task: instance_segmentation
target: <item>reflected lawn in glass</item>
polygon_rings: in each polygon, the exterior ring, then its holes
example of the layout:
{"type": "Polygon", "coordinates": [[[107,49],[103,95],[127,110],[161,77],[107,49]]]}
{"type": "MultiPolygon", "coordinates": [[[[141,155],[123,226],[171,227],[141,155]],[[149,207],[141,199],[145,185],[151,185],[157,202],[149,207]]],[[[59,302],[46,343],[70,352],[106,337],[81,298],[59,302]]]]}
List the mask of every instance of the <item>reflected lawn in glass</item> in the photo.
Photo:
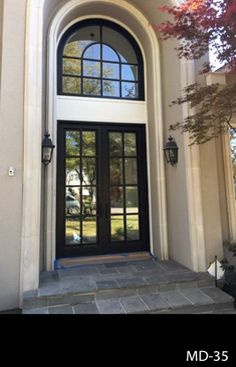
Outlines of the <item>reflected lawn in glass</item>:
{"type": "Polygon", "coordinates": [[[111,219],[111,241],[122,241],[125,239],[124,232],[124,217],[122,216],[112,216],[111,219]]]}
{"type": "Polygon", "coordinates": [[[92,243],[96,243],[97,241],[97,226],[96,217],[88,217],[83,220],[82,227],[83,235],[82,240],[83,244],[92,243]]]}
{"type": "Polygon", "coordinates": [[[139,231],[139,216],[137,215],[129,215],[126,217],[127,233],[127,240],[137,240],[140,238],[139,231]]]}
{"type": "Polygon", "coordinates": [[[71,219],[66,219],[66,223],[65,224],[66,228],[65,229],[66,241],[66,245],[81,245],[80,225],[80,220],[78,219],[79,218],[75,219],[69,218],[71,219]]]}

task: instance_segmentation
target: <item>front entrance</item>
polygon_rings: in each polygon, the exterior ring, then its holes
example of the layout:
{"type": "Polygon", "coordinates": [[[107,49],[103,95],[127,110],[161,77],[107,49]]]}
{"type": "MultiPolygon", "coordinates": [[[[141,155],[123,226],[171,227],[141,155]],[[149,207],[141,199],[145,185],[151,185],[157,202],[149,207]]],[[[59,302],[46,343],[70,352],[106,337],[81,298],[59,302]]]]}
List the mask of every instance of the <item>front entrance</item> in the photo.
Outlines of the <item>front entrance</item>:
{"type": "Polygon", "coordinates": [[[149,226],[146,161],[145,125],[111,124],[101,124],[58,122],[57,196],[57,258],[88,255],[107,254],[149,250],[149,226]]]}

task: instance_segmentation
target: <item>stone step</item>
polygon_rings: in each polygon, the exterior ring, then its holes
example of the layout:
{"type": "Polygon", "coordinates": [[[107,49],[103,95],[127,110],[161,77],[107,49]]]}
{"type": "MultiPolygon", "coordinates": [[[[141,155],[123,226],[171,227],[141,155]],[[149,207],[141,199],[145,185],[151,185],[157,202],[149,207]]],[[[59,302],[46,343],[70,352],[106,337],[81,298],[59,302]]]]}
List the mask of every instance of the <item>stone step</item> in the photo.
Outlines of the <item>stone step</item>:
{"type": "Polygon", "coordinates": [[[37,291],[27,292],[24,296],[23,313],[124,313],[155,313],[162,312],[173,313],[182,311],[187,313],[202,312],[215,312],[219,310],[233,310],[233,299],[226,293],[214,286],[214,279],[207,273],[195,273],[172,261],[155,261],[151,259],[141,261],[115,262],[89,266],[83,266],[41,274],[40,287],[37,291]]]}
{"type": "Polygon", "coordinates": [[[201,288],[185,288],[180,290],[141,294],[137,295],[107,298],[108,299],[100,299],[88,293],[86,298],[84,293],[83,297],[79,294],[73,294],[62,296],[61,298],[44,297],[38,298],[41,302],[26,304],[23,310],[23,314],[60,314],[64,313],[77,314],[125,314],[148,313],[172,314],[179,313],[187,314],[208,313],[234,313],[233,298],[218,288],[214,287],[205,287],[201,288]]]}

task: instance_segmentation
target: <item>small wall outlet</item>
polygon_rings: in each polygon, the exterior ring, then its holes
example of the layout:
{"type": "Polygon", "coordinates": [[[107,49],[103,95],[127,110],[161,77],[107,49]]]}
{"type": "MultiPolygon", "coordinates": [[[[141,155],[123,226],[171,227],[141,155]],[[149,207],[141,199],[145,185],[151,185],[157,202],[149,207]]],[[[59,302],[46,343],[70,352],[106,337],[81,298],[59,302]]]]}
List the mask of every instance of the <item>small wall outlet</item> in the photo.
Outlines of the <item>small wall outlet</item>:
{"type": "Polygon", "coordinates": [[[9,176],[11,177],[15,175],[15,169],[13,167],[9,167],[8,173],[8,177],[9,176]]]}

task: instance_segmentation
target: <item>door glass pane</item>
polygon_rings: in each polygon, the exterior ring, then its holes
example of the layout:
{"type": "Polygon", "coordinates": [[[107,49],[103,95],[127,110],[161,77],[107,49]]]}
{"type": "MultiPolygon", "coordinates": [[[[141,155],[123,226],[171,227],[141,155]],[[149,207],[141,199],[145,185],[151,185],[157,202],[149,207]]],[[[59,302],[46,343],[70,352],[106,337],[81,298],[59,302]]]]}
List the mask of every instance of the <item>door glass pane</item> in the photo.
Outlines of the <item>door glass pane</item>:
{"type": "Polygon", "coordinates": [[[95,185],[96,183],[96,159],[94,158],[83,158],[82,161],[82,184],[85,185],[95,185]]]}
{"type": "Polygon", "coordinates": [[[74,245],[76,246],[81,245],[80,225],[80,220],[75,218],[68,218],[70,219],[66,219],[65,226],[66,244],[67,245],[74,245]]]}
{"type": "Polygon", "coordinates": [[[110,161],[110,181],[111,185],[122,185],[123,183],[123,163],[122,159],[116,158],[111,158],[110,161]]]}
{"type": "Polygon", "coordinates": [[[131,99],[134,98],[138,98],[138,84],[136,83],[126,82],[122,82],[122,97],[125,98],[131,99]]]}
{"type": "Polygon", "coordinates": [[[139,231],[139,216],[137,215],[127,215],[126,219],[127,233],[127,240],[137,240],[140,238],[139,231]]]}
{"type": "Polygon", "coordinates": [[[82,211],[83,215],[96,215],[96,201],[97,203],[96,194],[96,188],[94,187],[87,187],[82,189],[82,204],[83,202],[82,211]]]}
{"type": "Polygon", "coordinates": [[[128,185],[137,184],[137,159],[135,158],[126,158],[125,161],[125,184],[128,185]]]}
{"type": "Polygon", "coordinates": [[[138,198],[138,188],[136,187],[126,187],[126,213],[138,213],[139,209],[138,198]]]}
{"type": "Polygon", "coordinates": [[[80,60],[74,59],[68,59],[64,58],[63,61],[63,74],[80,75],[81,75],[81,64],[80,60]]]}
{"type": "Polygon", "coordinates": [[[65,184],[71,186],[80,185],[80,159],[76,158],[70,158],[66,159],[66,165],[65,180],[66,180],[65,184]]]}
{"type": "Polygon", "coordinates": [[[99,62],[84,60],[83,63],[83,76],[92,77],[100,77],[101,73],[101,63],[99,62]]]}
{"type": "Polygon", "coordinates": [[[101,84],[100,80],[96,79],[83,78],[83,94],[86,95],[100,96],[101,94],[101,84]]]}
{"type": "Polygon", "coordinates": [[[71,188],[66,188],[65,197],[65,214],[68,216],[76,216],[80,215],[80,189],[77,187],[69,187],[71,188]]]}
{"type": "Polygon", "coordinates": [[[106,81],[103,81],[103,96],[106,97],[120,97],[120,83],[115,81],[108,80],[104,80],[106,81]]]}
{"type": "Polygon", "coordinates": [[[81,80],[80,78],[72,77],[63,77],[63,85],[62,87],[63,93],[74,94],[80,94],[81,92],[81,80]]]}
{"type": "Polygon", "coordinates": [[[122,241],[125,239],[124,232],[124,217],[122,216],[111,216],[111,241],[122,241]]]}
{"type": "Polygon", "coordinates": [[[123,199],[123,189],[124,188],[116,186],[118,187],[111,187],[110,191],[111,209],[111,214],[123,214],[124,212],[124,207],[123,209],[124,204],[123,199]]]}
{"type": "Polygon", "coordinates": [[[96,154],[96,136],[94,131],[83,131],[82,134],[82,155],[85,156],[95,156],[96,154]]]}
{"type": "Polygon", "coordinates": [[[66,131],[66,155],[68,156],[72,156],[76,155],[79,156],[80,154],[80,132],[78,131],[66,131]]]}
{"type": "Polygon", "coordinates": [[[138,79],[138,68],[137,66],[129,65],[122,65],[122,80],[137,81],[138,79]]]}
{"type": "Polygon", "coordinates": [[[123,155],[122,138],[122,133],[114,132],[110,133],[109,134],[109,145],[110,155],[113,156],[121,156],[123,155]]]}
{"type": "Polygon", "coordinates": [[[110,79],[120,79],[120,65],[115,63],[103,63],[103,78],[110,79]]]}
{"type": "Polygon", "coordinates": [[[136,134],[134,133],[125,133],[124,138],[125,152],[125,156],[135,156],[137,155],[136,142],[136,134]]]}
{"type": "Polygon", "coordinates": [[[94,243],[98,242],[97,241],[97,226],[96,217],[85,217],[83,220],[82,225],[82,229],[83,233],[82,240],[83,244],[94,243]]]}

